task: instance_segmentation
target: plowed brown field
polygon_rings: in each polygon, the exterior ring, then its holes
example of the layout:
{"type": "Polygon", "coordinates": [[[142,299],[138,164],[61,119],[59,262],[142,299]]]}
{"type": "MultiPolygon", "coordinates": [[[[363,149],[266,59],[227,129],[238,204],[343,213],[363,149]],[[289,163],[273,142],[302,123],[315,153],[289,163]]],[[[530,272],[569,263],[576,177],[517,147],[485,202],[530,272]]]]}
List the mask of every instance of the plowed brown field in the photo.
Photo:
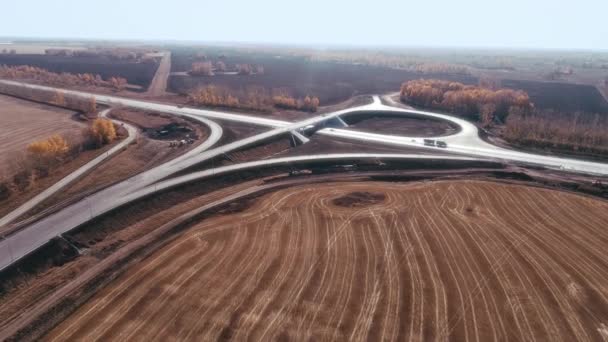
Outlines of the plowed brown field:
{"type": "Polygon", "coordinates": [[[244,212],[208,218],[127,272],[80,308],[46,337],[50,340],[136,340],[147,341],[232,339],[237,340],[438,340],[503,341],[522,340],[553,341],[600,340],[608,335],[608,203],[574,194],[525,186],[477,181],[444,181],[406,184],[386,183],[341,183],[300,186],[265,195],[244,212]]]}

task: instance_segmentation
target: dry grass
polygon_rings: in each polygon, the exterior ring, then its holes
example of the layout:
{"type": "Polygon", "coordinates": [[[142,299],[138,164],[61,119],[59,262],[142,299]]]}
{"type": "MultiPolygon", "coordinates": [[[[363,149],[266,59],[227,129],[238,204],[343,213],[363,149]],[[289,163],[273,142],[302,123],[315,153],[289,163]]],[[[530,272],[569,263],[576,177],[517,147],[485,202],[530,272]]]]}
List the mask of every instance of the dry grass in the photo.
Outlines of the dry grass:
{"type": "Polygon", "coordinates": [[[80,138],[82,129],[86,127],[86,123],[73,120],[74,112],[23,100],[7,96],[0,95],[0,136],[0,177],[3,173],[7,176],[12,170],[10,163],[12,157],[16,154],[24,152],[28,144],[36,140],[40,140],[45,139],[54,134],[59,134],[80,138]]]}
{"type": "Polygon", "coordinates": [[[478,181],[448,181],[427,183],[342,183],[300,186],[266,195],[245,212],[208,218],[128,271],[48,334],[47,340],[246,340],[516,340],[600,340],[608,307],[608,259],[604,251],[608,238],[608,203],[559,191],[478,181]],[[377,194],[375,203],[350,207],[335,206],[332,201],[356,192],[377,194]]]}

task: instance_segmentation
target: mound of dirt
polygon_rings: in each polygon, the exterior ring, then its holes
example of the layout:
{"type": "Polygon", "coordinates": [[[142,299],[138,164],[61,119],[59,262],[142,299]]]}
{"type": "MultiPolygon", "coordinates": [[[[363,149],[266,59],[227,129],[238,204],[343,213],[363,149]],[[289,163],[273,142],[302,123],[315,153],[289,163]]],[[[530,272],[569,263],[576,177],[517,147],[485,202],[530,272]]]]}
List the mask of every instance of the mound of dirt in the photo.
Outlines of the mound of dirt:
{"type": "Polygon", "coordinates": [[[332,201],[333,205],[344,207],[360,207],[380,203],[385,200],[385,195],[381,193],[359,192],[352,192],[346,195],[336,198],[332,201]]]}
{"type": "Polygon", "coordinates": [[[153,139],[160,140],[167,140],[184,139],[197,140],[198,138],[195,132],[191,127],[177,123],[171,123],[161,127],[157,129],[144,129],[144,133],[149,137],[153,139]]]}

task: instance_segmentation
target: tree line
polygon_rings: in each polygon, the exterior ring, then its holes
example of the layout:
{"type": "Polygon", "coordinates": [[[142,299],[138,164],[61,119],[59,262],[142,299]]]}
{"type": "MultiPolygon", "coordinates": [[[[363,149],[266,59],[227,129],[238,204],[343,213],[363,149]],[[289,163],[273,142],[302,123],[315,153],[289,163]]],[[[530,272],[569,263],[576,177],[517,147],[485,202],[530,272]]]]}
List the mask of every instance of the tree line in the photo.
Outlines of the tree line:
{"type": "Polygon", "coordinates": [[[136,62],[151,63],[155,62],[154,57],[147,55],[150,53],[155,51],[149,49],[131,48],[98,48],[80,49],[58,48],[45,49],[45,54],[51,56],[74,57],[103,57],[114,60],[136,62]]]}
{"type": "Polygon", "coordinates": [[[333,62],[361,65],[378,66],[404,70],[425,74],[434,74],[438,73],[464,75],[470,75],[471,71],[469,67],[461,64],[457,64],[438,61],[429,61],[418,56],[414,55],[387,53],[383,52],[361,51],[338,51],[332,50],[322,51],[313,50],[309,51],[303,51],[295,54],[303,54],[312,61],[333,62]]]}
{"type": "Polygon", "coordinates": [[[608,155],[608,119],[597,114],[580,113],[568,114],[558,113],[554,111],[540,111],[536,110],[530,115],[523,115],[519,113],[515,113],[507,118],[503,136],[507,141],[518,145],[553,149],[571,152],[579,152],[591,154],[608,155]]]}
{"type": "Polygon", "coordinates": [[[0,84],[0,93],[1,93],[33,101],[46,103],[91,115],[97,111],[97,104],[94,97],[89,97],[87,98],[68,95],[61,91],[55,91],[29,88],[18,85],[0,84]]]}
{"type": "Polygon", "coordinates": [[[25,65],[14,66],[0,65],[0,78],[26,80],[31,80],[54,86],[90,86],[111,88],[116,91],[124,90],[128,83],[126,78],[116,76],[103,80],[101,76],[88,73],[55,73],[42,68],[25,65]]]}
{"type": "MultiPolygon", "coordinates": [[[[196,61],[191,64],[191,68],[188,73],[193,76],[213,76],[215,72],[224,72],[229,71],[224,61],[219,61],[214,64],[210,61],[196,61]]],[[[264,74],[264,67],[260,65],[244,64],[236,64],[234,67],[234,71],[239,75],[252,75],[254,74],[259,75],[264,74]]]]}
{"type": "Polygon", "coordinates": [[[221,107],[242,109],[260,111],[270,111],[274,108],[297,110],[312,112],[316,112],[320,103],[318,98],[314,96],[307,96],[299,99],[289,95],[283,90],[275,90],[269,93],[264,87],[247,87],[246,89],[237,91],[222,86],[208,85],[209,86],[200,87],[190,92],[188,95],[189,102],[200,106],[221,107]]]}
{"type": "Polygon", "coordinates": [[[481,122],[485,127],[494,123],[504,123],[510,112],[515,111],[525,114],[531,112],[534,107],[527,93],[519,90],[507,89],[494,90],[482,87],[447,81],[431,79],[421,79],[403,83],[400,92],[401,101],[424,107],[443,110],[466,117],[472,120],[481,122]]]}
{"type": "Polygon", "coordinates": [[[608,155],[608,120],[597,114],[581,113],[559,113],[555,111],[538,109],[533,106],[527,93],[518,90],[499,88],[499,83],[482,81],[483,86],[472,86],[450,81],[422,79],[403,83],[401,90],[401,101],[423,107],[444,110],[477,122],[483,127],[500,126],[499,134],[508,142],[524,146],[538,147],[564,151],[608,155]]]}

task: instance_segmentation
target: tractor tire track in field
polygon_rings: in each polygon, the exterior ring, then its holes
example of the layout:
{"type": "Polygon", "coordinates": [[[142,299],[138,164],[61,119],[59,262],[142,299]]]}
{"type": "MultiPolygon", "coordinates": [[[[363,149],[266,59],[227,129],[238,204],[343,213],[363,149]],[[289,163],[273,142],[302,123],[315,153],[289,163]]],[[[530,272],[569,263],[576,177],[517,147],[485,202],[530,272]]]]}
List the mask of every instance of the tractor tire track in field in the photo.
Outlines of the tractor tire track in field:
{"type": "Polygon", "coordinates": [[[145,259],[92,298],[46,336],[46,340],[129,340],[154,341],[177,340],[389,340],[459,340],[476,341],[503,340],[602,341],[608,332],[608,255],[604,252],[608,236],[608,202],[563,192],[519,185],[478,181],[440,181],[404,184],[375,182],[316,184],[291,188],[264,195],[243,212],[215,216],[199,222],[170,244],[145,259]],[[333,200],[355,194],[383,194],[382,200],[362,203],[333,200]]]}

